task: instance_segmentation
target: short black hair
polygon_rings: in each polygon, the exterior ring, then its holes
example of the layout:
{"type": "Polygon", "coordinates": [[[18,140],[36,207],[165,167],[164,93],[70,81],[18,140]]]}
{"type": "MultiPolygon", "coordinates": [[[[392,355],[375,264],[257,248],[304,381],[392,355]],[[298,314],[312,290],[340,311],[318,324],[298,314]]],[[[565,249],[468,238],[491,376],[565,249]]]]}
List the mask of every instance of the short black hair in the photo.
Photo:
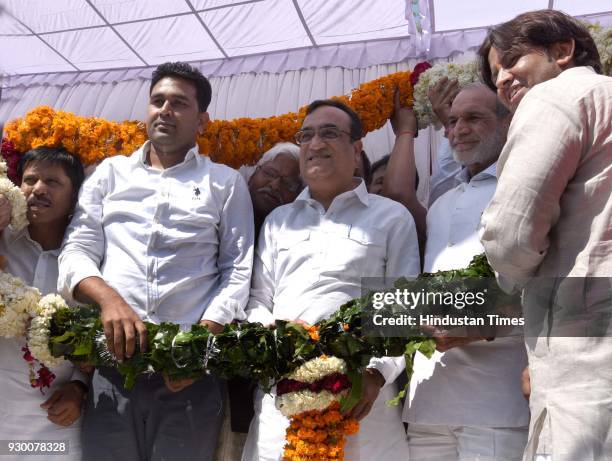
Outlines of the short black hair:
{"type": "Polygon", "coordinates": [[[387,165],[389,161],[390,157],[389,153],[373,163],[371,167],[371,171],[372,177],[376,171],[380,168],[387,165]]]}
{"type": "Polygon", "coordinates": [[[17,170],[17,174],[20,184],[25,168],[31,163],[43,162],[61,166],[71,182],[76,196],[85,178],[84,169],[80,159],[63,148],[39,147],[27,151],[21,158],[17,170]]]}
{"type": "Polygon", "coordinates": [[[323,100],[315,100],[307,107],[306,114],[307,116],[320,107],[327,106],[338,108],[347,114],[350,119],[350,136],[353,141],[360,140],[363,136],[363,126],[360,117],[355,111],[345,104],[335,100],[325,99],[323,100]]]}
{"type": "Polygon", "coordinates": [[[174,78],[179,78],[190,82],[195,86],[199,112],[206,112],[211,101],[212,95],[212,89],[209,81],[199,70],[184,62],[167,62],[158,66],[153,73],[149,93],[150,95],[154,86],[162,79],[167,77],[174,78]]]}
{"type": "Polygon", "coordinates": [[[577,20],[560,11],[547,9],[522,13],[511,20],[496,26],[489,31],[478,52],[482,80],[486,85],[495,90],[495,82],[493,82],[488,62],[488,55],[492,46],[499,52],[501,64],[506,68],[511,67],[522,56],[531,52],[548,52],[552,45],[556,43],[574,40],[575,46],[572,62],[574,66],[591,66],[597,73],[602,74],[601,60],[595,43],[587,28],[577,20]]]}
{"type": "MultiPolygon", "coordinates": [[[[373,177],[375,172],[380,168],[388,165],[390,158],[390,154],[388,154],[373,163],[371,167],[371,175],[373,179],[373,177]]],[[[415,190],[419,189],[418,188],[419,182],[419,176],[418,172],[415,167],[415,190]]]]}

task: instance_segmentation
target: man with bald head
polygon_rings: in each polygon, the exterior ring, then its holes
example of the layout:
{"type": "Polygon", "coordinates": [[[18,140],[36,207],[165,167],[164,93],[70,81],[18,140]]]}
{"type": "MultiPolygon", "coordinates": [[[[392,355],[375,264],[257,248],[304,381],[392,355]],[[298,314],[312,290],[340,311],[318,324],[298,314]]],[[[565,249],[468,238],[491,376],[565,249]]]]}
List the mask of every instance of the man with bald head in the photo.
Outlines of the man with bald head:
{"type": "MultiPolygon", "coordinates": [[[[526,364],[526,357],[521,335],[496,338],[478,335],[452,338],[445,332],[431,328],[438,349],[430,360],[416,353],[409,398],[404,409],[404,421],[408,422],[410,461],[439,460],[520,460],[527,440],[528,406],[521,393],[520,376],[526,364]]],[[[445,193],[433,203],[427,214],[427,237],[424,258],[424,272],[465,268],[474,256],[484,251],[478,235],[481,214],[494,194],[496,186],[496,161],[504,145],[509,122],[509,113],[497,100],[495,93],[482,84],[473,84],[460,91],[452,103],[449,119],[448,137],[455,161],[463,166],[457,177],[459,185],[445,193]]]]}

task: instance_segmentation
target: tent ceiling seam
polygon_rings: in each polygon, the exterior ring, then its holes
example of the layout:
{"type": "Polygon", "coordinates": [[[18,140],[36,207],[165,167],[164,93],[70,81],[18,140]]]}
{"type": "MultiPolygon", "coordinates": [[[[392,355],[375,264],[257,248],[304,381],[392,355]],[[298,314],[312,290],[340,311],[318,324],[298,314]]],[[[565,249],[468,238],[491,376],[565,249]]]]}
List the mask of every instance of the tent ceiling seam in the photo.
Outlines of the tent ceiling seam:
{"type": "Polygon", "coordinates": [[[145,66],[150,66],[147,62],[125,39],[109,22],[103,14],[92,4],[91,0],[85,0],[86,2],[102,20],[130,50],[137,56],[140,61],[144,63],[145,66]]]}
{"type": "Polygon", "coordinates": [[[39,35],[31,28],[16,17],[6,10],[2,10],[11,17],[22,26],[31,32],[31,36],[38,38],[42,42],[62,59],[79,73],[81,70],[65,56],[56,49],[39,35]]]}
{"type": "Polygon", "coordinates": [[[225,58],[229,58],[229,56],[216,38],[211,31],[206,25],[200,15],[197,13],[190,0],[184,0],[196,18],[218,48],[225,58]]]}
{"type": "Polygon", "coordinates": [[[293,0],[293,4],[295,9],[304,28],[311,42],[314,47],[318,47],[318,44],[317,44],[311,31],[307,24],[297,0],[293,0]]]}
{"type": "Polygon", "coordinates": [[[433,0],[429,0],[429,16],[431,28],[431,34],[435,33],[435,17],[434,6],[434,2],[433,0]]]}
{"type": "MultiPolygon", "coordinates": [[[[106,24],[86,26],[55,30],[38,33],[39,35],[49,35],[61,33],[100,28],[111,26],[116,26],[134,24],[169,18],[194,15],[195,14],[200,13],[233,7],[248,4],[258,3],[266,0],[248,0],[242,2],[197,10],[187,11],[188,12],[175,13],[164,15],[124,21],[113,22],[107,21],[106,24]]],[[[37,33],[32,31],[32,33],[26,34],[0,34],[0,37],[9,36],[18,36],[20,37],[35,36],[37,33]]]]}

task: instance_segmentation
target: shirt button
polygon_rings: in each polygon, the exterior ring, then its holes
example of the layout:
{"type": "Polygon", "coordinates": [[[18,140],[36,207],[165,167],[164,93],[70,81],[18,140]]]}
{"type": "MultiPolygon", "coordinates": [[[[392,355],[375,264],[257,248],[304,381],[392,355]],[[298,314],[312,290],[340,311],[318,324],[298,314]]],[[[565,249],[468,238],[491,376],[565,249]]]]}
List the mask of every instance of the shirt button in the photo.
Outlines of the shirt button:
{"type": "Polygon", "coordinates": [[[153,282],[154,278],[153,275],[149,275],[148,277],[148,281],[151,282],[153,282]]]}

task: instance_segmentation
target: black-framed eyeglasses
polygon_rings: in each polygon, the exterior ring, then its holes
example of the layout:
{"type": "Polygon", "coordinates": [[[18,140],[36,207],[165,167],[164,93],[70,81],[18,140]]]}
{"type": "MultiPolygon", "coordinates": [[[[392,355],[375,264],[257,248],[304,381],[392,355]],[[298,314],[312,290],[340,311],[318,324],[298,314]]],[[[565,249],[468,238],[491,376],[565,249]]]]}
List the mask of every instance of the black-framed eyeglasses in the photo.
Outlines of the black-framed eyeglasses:
{"type": "Polygon", "coordinates": [[[343,130],[335,126],[325,126],[317,129],[311,129],[309,128],[298,131],[295,135],[294,139],[298,145],[303,145],[311,142],[317,134],[322,141],[327,142],[332,142],[338,139],[342,133],[348,135],[351,140],[353,140],[351,133],[343,130]]]}
{"type": "Polygon", "coordinates": [[[280,177],[281,184],[285,189],[292,193],[297,192],[302,186],[301,182],[298,182],[280,174],[279,172],[272,168],[266,165],[256,167],[262,172],[262,173],[265,178],[271,182],[280,177]]]}

